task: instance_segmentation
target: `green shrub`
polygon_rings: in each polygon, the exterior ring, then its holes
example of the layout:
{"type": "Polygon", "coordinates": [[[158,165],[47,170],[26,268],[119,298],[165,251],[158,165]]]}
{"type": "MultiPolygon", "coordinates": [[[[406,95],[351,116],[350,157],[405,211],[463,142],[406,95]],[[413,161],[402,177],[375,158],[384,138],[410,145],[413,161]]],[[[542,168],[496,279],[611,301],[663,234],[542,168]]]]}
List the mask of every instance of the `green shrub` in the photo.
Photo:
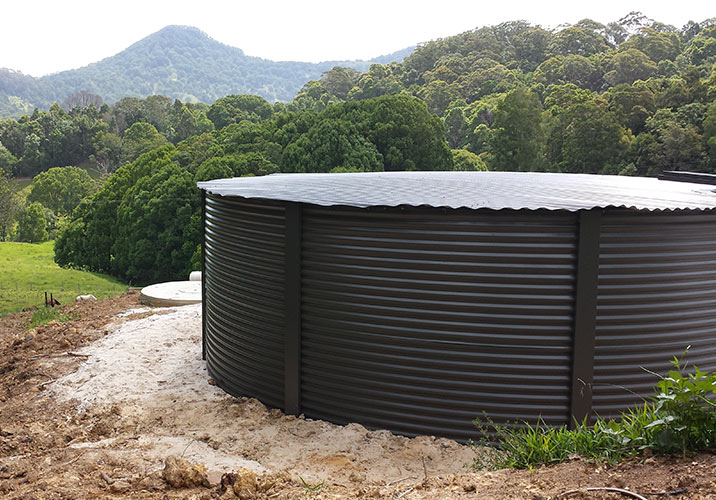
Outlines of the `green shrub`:
{"type": "Polygon", "coordinates": [[[472,467],[479,469],[496,469],[507,468],[530,469],[538,465],[562,462],[580,456],[614,463],[627,456],[637,454],[648,448],[657,453],[683,453],[708,449],[716,444],[716,404],[713,397],[716,393],[716,372],[706,373],[695,367],[692,373],[687,373],[687,365],[675,357],[671,362],[674,368],[656,384],[654,397],[648,402],[623,412],[619,420],[597,419],[591,428],[584,420],[571,431],[564,427],[550,427],[540,419],[535,425],[529,423],[504,425],[495,423],[486,415],[475,420],[475,425],[484,436],[493,436],[497,446],[485,449],[473,444],[477,454],[472,467]]]}
{"type": "Polygon", "coordinates": [[[672,362],[674,369],[657,383],[654,412],[658,417],[648,425],[654,434],[652,446],[659,451],[684,453],[690,450],[705,449],[716,444],[716,403],[709,397],[716,393],[716,372],[706,373],[695,367],[693,373],[686,374],[686,364],[682,364],[676,356],[672,362]]]}
{"type": "Polygon", "coordinates": [[[47,240],[49,236],[46,229],[47,223],[43,206],[39,203],[35,202],[28,205],[25,210],[21,215],[19,219],[17,239],[22,242],[36,243],[47,240]]]}

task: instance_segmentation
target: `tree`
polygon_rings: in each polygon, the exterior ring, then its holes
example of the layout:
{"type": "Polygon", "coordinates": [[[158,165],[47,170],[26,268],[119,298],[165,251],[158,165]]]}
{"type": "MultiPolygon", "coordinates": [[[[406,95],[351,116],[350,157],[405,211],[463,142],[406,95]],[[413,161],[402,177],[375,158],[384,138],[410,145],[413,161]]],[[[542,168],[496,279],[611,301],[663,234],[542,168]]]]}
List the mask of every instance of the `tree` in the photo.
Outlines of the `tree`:
{"type": "Polygon", "coordinates": [[[573,83],[567,83],[565,84],[557,84],[549,85],[546,90],[544,100],[544,107],[553,114],[557,114],[573,105],[588,101],[594,98],[594,93],[586,89],[581,88],[573,83]]]}
{"type": "Polygon", "coordinates": [[[222,128],[232,123],[237,123],[243,120],[247,120],[257,122],[265,120],[271,117],[273,110],[270,104],[261,97],[252,95],[230,95],[219,99],[212,104],[207,113],[207,117],[214,125],[218,129],[222,128]]]}
{"type": "Polygon", "coordinates": [[[69,215],[84,197],[90,194],[94,187],[94,182],[87,172],[80,168],[72,166],[65,167],[54,167],[37,175],[33,180],[27,199],[31,202],[37,202],[49,209],[56,215],[69,215]]]}
{"type": "Polygon", "coordinates": [[[0,176],[2,172],[9,174],[13,172],[14,167],[18,160],[0,143],[0,176]]]}
{"type": "Polygon", "coordinates": [[[116,135],[110,132],[100,131],[92,139],[92,145],[94,152],[90,155],[89,159],[95,163],[97,170],[101,176],[106,176],[113,172],[119,166],[122,159],[122,139],[116,135]]]}
{"type": "Polygon", "coordinates": [[[80,91],[68,96],[63,102],[62,106],[65,110],[69,111],[76,107],[86,107],[93,106],[97,109],[101,108],[104,102],[101,96],[87,91],[80,91]]]}
{"type": "Polygon", "coordinates": [[[36,202],[29,204],[19,218],[17,240],[19,241],[32,243],[44,241],[48,239],[48,234],[46,228],[47,223],[42,205],[36,202]]]}
{"type": "Polygon", "coordinates": [[[136,122],[126,131],[122,141],[122,162],[125,163],[131,162],[142,154],[160,147],[169,143],[157,130],[153,125],[145,122],[136,122]]]}
{"type": "Polygon", "coordinates": [[[716,100],[709,105],[703,124],[703,139],[708,153],[709,163],[712,172],[716,172],[716,100]]]}
{"type": "MultiPolygon", "coordinates": [[[[450,150],[445,140],[445,132],[443,123],[439,118],[429,113],[426,105],[416,98],[404,95],[392,96],[388,95],[363,103],[362,110],[367,113],[367,120],[363,124],[368,139],[372,142],[383,157],[385,171],[404,170],[448,170],[452,168],[452,159],[450,150]]],[[[344,106],[345,111],[350,111],[350,106],[344,106]]]]}
{"type": "Polygon", "coordinates": [[[347,121],[336,118],[326,118],[316,124],[296,141],[285,148],[281,162],[285,172],[328,172],[337,168],[343,168],[353,171],[383,171],[383,158],[376,148],[358,129],[355,125],[347,121]]]}
{"type": "Polygon", "coordinates": [[[677,34],[657,31],[654,28],[644,27],[619,46],[620,50],[624,50],[632,48],[637,49],[646,55],[653,61],[674,60],[679,55],[681,43],[677,34]]]}
{"type": "Polygon", "coordinates": [[[452,102],[444,117],[444,122],[446,130],[446,139],[449,145],[453,149],[457,149],[463,147],[467,142],[467,131],[468,127],[467,122],[463,108],[466,106],[463,100],[452,102]]]}
{"type": "MultiPolygon", "coordinates": [[[[121,267],[114,263],[116,259],[113,247],[120,231],[120,225],[118,221],[118,210],[126,203],[141,203],[149,208],[152,203],[152,196],[158,196],[159,192],[130,192],[132,187],[139,184],[142,179],[149,178],[157,172],[167,169],[173,165],[172,157],[176,151],[172,146],[165,146],[144,154],[133,162],[119,168],[90,199],[83,200],[74,210],[70,220],[58,234],[55,244],[55,261],[62,266],[85,267],[93,271],[113,274],[127,279],[126,257],[121,267]],[[132,200],[128,196],[138,196],[142,199],[132,200]]],[[[179,195],[177,201],[195,197],[198,205],[199,194],[195,187],[191,174],[187,173],[190,180],[187,192],[179,195]]],[[[168,223],[172,223],[173,214],[169,212],[164,214],[168,223]]],[[[171,260],[168,254],[154,256],[158,259],[171,260]]],[[[174,279],[181,277],[180,269],[175,269],[174,279]]],[[[194,249],[198,243],[198,237],[190,242],[194,249]]],[[[125,220],[126,225],[133,226],[137,221],[125,220]]],[[[122,230],[132,232],[131,227],[122,230]]]]}
{"type": "Polygon", "coordinates": [[[233,169],[228,164],[228,162],[225,157],[214,157],[201,164],[197,170],[194,178],[194,182],[200,182],[217,179],[234,177],[233,169]]]}
{"type": "Polygon", "coordinates": [[[610,85],[615,86],[623,83],[630,84],[637,80],[645,80],[656,73],[657,69],[657,65],[647,56],[642,52],[634,48],[630,48],[616,54],[611,64],[613,69],[605,74],[604,78],[610,85]]]}
{"type": "Polygon", "coordinates": [[[199,240],[200,216],[200,198],[191,174],[175,164],[170,163],[148,175],[142,177],[125,192],[122,200],[117,208],[115,224],[115,236],[111,249],[113,257],[111,264],[113,274],[123,276],[136,283],[147,283],[170,280],[187,275],[191,268],[191,260],[199,240]]]}
{"type": "Polygon", "coordinates": [[[451,151],[453,158],[453,170],[458,171],[487,171],[488,169],[484,161],[477,155],[469,151],[462,149],[454,149],[451,151]]]}
{"type": "Polygon", "coordinates": [[[594,100],[572,106],[559,117],[562,138],[561,145],[561,156],[558,162],[560,170],[564,172],[581,173],[600,173],[603,169],[622,164],[623,157],[628,149],[632,138],[625,128],[619,124],[614,115],[608,111],[605,102],[594,100]]]}
{"type": "Polygon", "coordinates": [[[565,56],[556,56],[549,59],[540,64],[535,72],[535,80],[546,85],[571,83],[583,89],[597,90],[600,84],[601,74],[594,62],[590,59],[581,55],[575,54],[565,56]]]}
{"type": "Polygon", "coordinates": [[[372,64],[368,71],[364,72],[359,76],[355,86],[349,92],[347,96],[349,100],[359,100],[375,98],[385,95],[395,95],[400,93],[404,88],[402,81],[403,71],[402,66],[395,63],[388,65],[372,64]]]}
{"type": "Polygon", "coordinates": [[[19,197],[15,194],[9,174],[0,169],[0,241],[6,241],[9,236],[16,219],[21,209],[19,197]]]}
{"type": "Polygon", "coordinates": [[[665,109],[658,111],[646,121],[646,129],[649,133],[639,134],[637,165],[641,174],[652,175],[657,175],[666,170],[706,171],[710,171],[704,151],[703,140],[695,125],[679,120],[679,114],[665,109]]]}
{"type": "Polygon", "coordinates": [[[515,36],[513,43],[515,50],[515,58],[519,63],[522,70],[526,72],[534,71],[538,65],[547,59],[548,50],[553,36],[551,33],[539,27],[531,27],[515,36]]]}
{"type": "Polygon", "coordinates": [[[349,92],[355,85],[357,81],[359,73],[355,69],[336,66],[324,73],[321,77],[320,82],[325,90],[330,94],[341,100],[345,100],[349,92]]]}
{"type": "Polygon", "coordinates": [[[621,124],[627,127],[635,134],[642,131],[646,121],[656,110],[654,93],[649,87],[644,84],[637,84],[633,85],[620,85],[611,89],[606,93],[609,103],[609,108],[616,116],[621,124]]]}
{"type": "Polygon", "coordinates": [[[430,112],[442,116],[452,101],[458,97],[458,90],[455,85],[449,84],[442,80],[433,80],[420,90],[419,96],[426,104],[430,112]]]}
{"type": "Polygon", "coordinates": [[[702,65],[713,64],[716,60],[716,25],[712,25],[702,30],[688,43],[680,57],[688,63],[695,65],[702,65]]]}
{"type": "Polygon", "coordinates": [[[536,95],[532,92],[524,88],[519,88],[507,94],[502,102],[497,106],[491,146],[492,157],[489,166],[492,170],[527,171],[539,170],[541,166],[542,150],[544,139],[541,123],[542,106],[536,95]]]}
{"type": "Polygon", "coordinates": [[[20,175],[32,175],[42,170],[48,157],[41,147],[41,141],[39,135],[33,132],[26,136],[24,143],[23,152],[21,157],[16,166],[16,172],[20,175]]]}
{"type": "Polygon", "coordinates": [[[589,56],[607,50],[609,46],[604,35],[605,27],[601,25],[587,21],[581,21],[575,25],[561,30],[555,34],[551,41],[550,48],[550,52],[555,55],[574,55],[589,56]]]}
{"type": "Polygon", "coordinates": [[[494,60],[486,58],[482,58],[476,60],[470,67],[469,72],[460,76],[456,83],[457,87],[460,89],[461,97],[471,101],[475,100],[487,95],[501,92],[505,92],[512,89],[519,84],[516,72],[511,70],[502,64],[494,60]]]}

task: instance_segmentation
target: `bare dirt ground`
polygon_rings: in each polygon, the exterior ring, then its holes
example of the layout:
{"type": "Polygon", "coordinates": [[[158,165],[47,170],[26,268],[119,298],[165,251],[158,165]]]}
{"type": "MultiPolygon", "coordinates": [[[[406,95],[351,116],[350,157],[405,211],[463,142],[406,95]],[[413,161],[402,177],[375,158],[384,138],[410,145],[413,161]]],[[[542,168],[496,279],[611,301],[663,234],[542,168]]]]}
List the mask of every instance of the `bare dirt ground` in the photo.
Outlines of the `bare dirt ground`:
{"type": "Polygon", "coordinates": [[[140,498],[181,499],[241,498],[314,499],[362,498],[415,499],[479,499],[630,498],[622,493],[585,490],[589,487],[612,487],[632,491],[650,499],[716,499],[716,455],[712,452],[684,457],[649,457],[612,466],[580,460],[526,471],[476,472],[466,468],[475,451],[452,441],[430,437],[407,438],[353,424],[346,426],[281,414],[252,399],[230,397],[211,385],[201,359],[199,307],[148,310],[137,303],[137,293],[101,301],[77,303],[62,307],[73,319],[28,330],[31,312],[0,318],[0,497],[16,499],[140,498]]]}

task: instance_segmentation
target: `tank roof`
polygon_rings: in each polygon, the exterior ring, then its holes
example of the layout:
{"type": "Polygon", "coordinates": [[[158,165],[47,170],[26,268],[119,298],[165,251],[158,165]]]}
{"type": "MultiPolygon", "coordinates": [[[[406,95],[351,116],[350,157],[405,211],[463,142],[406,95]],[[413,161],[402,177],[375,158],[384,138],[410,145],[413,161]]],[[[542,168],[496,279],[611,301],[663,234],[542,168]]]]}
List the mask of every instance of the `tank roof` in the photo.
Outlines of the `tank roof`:
{"type": "Polygon", "coordinates": [[[372,207],[422,206],[451,208],[536,210],[540,209],[576,211],[612,207],[651,211],[674,210],[716,210],[716,189],[712,186],[687,182],[678,182],[653,178],[581,174],[521,172],[432,172],[388,172],[321,174],[275,174],[267,176],[221,179],[198,183],[198,187],[213,195],[306,203],[325,206],[372,207]]]}

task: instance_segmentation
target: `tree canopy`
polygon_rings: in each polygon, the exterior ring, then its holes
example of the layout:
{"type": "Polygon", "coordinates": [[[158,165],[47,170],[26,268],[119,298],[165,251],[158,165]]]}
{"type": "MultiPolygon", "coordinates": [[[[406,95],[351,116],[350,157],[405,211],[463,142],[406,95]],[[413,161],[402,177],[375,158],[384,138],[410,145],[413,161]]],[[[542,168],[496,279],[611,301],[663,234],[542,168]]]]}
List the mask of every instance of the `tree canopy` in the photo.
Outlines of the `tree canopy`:
{"type": "Polygon", "coordinates": [[[289,172],[353,172],[407,170],[513,170],[657,176],[666,169],[716,173],[716,30],[712,19],[678,28],[646,21],[635,33],[630,20],[606,25],[583,19],[574,25],[550,30],[521,21],[488,26],[423,44],[401,63],[374,64],[361,73],[334,63],[324,68],[320,77],[305,83],[290,103],[272,102],[262,97],[225,91],[211,105],[186,103],[164,96],[124,97],[111,106],[95,100],[68,110],[58,105],[11,120],[0,120],[0,168],[23,177],[66,165],[94,165],[107,179],[99,190],[79,203],[62,227],[55,246],[58,263],[111,273],[137,283],[184,277],[198,259],[199,195],[194,183],[212,178],[289,172]]]}
{"type": "MultiPolygon", "coordinates": [[[[117,169],[94,195],[81,201],[59,234],[55,246],[56,261],[61,265],[79,267],[110,274],[141,284],[162,280],[184,279],[195,263],[200,240],[200,194],[195,182],[222,177],[269,174],[275,172],[327,172],[422,169],[429,170],[453,168],[453,158],[447,145],[441,120],[428,112],[427,107],[415,97],[400,95],[332,105],[319,114],[309,110],[259,114],[208,132],[188,138],[176,145],[166,144],[142,154],[135,160],[117,169]]],[[[480,161],[465,152],[461,157],[460,168],[480,168],[480,161]]],[[[240,99],[232,102],[253,103],[261,106],[260,101],[240,99]]],[[[150,130],[141,121],[131,127],[141,126],[143,131],[150,130]]]]}
{"type": "Polygon", "coordinates": [[[58,215],[69,215],[82,199],[92,191],[95,183],[86,171],[77,167],[70,166],[66,167],[55,167],[39,174],[33,179],[27,199],[31,202],[38,202],[58,215]]]}

